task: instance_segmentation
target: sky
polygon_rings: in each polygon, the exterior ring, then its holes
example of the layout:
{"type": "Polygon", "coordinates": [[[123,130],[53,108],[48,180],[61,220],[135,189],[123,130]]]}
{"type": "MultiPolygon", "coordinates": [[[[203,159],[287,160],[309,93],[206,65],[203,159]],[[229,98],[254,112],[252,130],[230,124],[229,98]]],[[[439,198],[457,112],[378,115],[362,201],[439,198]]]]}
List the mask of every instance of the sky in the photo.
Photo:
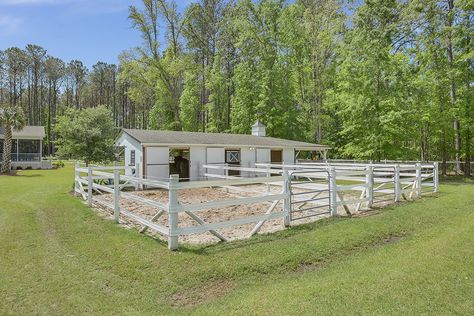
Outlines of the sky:
{"type": "MultiPolygon", "coordinates": [[[[28,44],[34,44],[39,45],[46,49],[51,56],[60,58],[66,62],[75,59],[81,60],[86,66],[90,67],[97,62],[118,63],[118,54],[127,49],[138,46],[142,43],[139,32],[131,27],[131,23],[128,19],[128,5],[136,5],[140,7],[141,0],[0,0],[0,50],[15,46],[23,48],[28,44]]],[[[176,0],[179,9],[183,10],[192,0],[176,0]]]]}

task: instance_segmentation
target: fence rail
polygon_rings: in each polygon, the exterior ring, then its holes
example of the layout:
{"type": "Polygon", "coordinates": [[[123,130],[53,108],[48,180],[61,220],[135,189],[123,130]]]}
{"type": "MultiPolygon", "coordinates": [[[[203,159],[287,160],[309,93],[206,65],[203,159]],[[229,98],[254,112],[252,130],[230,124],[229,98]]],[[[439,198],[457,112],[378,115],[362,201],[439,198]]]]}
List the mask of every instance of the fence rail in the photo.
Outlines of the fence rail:
{"type": "Polygon", "coordinates": [[[253,167],[244,167],[222,164],[203,165],[203,170],[207,180],[180,182],[178,175],[171,175],[168,182],[141,178],[138,171],[140,166],[81,166],[77,164],[75,170],[75,194],[81,196],[90,206],[97,204],[113,211],[114,219],[118,222],[121,215],[142,225],[141,232],[151,229],[168,238],[168,246],[170,250],[178,249],[178,236],[208,232],[223,241],[229,240],[217,230],[234,226],[254,223],[250,236],[258,233],[263,225],[270,220],[283,219],[283,226],[289,226],[291,222],[315,216],[333,216],[344,213],[351,215],[363,209],[371,209],[373,205],[390,201],[395,202],[417,198],[424,194],[438,191],[438,164],[410,164],[312,163],[307,162],[296,164],[280,164],[258,163],[253,167]],[[236,218],[210,222],[200,217],[201,212],[251,204],[267,205],[265,213],[247,215],[236,218]],[[180,192],[184,190],[204,189],[217,188],[243,193],[243,196],[199,202],[187,202],[181,199],[180,192]],[[142,187],[159,189],[165,193],[166,201],[158,201],[126,191],[130,188],[139,191],[142,187]],[[123,201],[128,201],[139,207],[149,207],[153,209],[153,215],[148,217],[138,214],[124,205],[123,201]],[[180,223],[180,214],[185,214],[191,218],[194,224],[183,227],[180,223]],[[259,185],[266,189],[262,191],[257,190],[251,185],[259,185]],[[229,175],[229,171],[238,171],[238,175],[229,175]],[[166,223],[157,223],[158,219],[166,219],[166,223]],[[104,196],[113,197],[108,201],[104,196]]]}
{"type": "Polygon", "coordinates": [[[170,175],[169,182],[141,179],[136,172],[133,176],[126,176],[119,173],[123,170],[130,168],[134,170],[139,170],[139,168],[129,167],[98,167],[94,166],[82,167],[77,165],[75,171],[75,192],[83,198],[91,206],[95,203],[99,204],[114,211],[114,218],[118,222],[120,215],[126,216],[144,225],[143,230],[152,229],[167,237],[169,249],[173,250],[178,248],[178,237],[182,235],[195,234],[209,232],[221,240],[226,242],[227,238],[215,230],[238,225],[256,223],[249,235],[255,235],[266,221],[284,218],[284,225],[289,225],[289,201],[290,195],[286,185],[279,193],[271,194],[265,192],[261,195],[196,203],[185,203],[179,200],[179,191],[184,190],[214,187],[231,187],[255,184],[265,184],[269,182],[280,181],[287,183],[289,178],[289,174],[274,177],[250,178],[184,182],[179,182],[178,175],[170,175]],[[269,203],[270,205],[264,214],[246,216],[241,218],[210,223],[206,222],[196,214],[208,209],[216,209],[239,205],[253,204],[254,203],[269,203]],[[168,195],[168,203],[162,203],[126,192],[122,192],[124,183],[132,183],[164,189],[168,195]],[[158,210],[152,218],[146,218],[124,208],[121,204],[121,200],[129,200],[154,207],[158,210]],[[184,213],[191,217],[197,225],[185,227],[178,227],[180,213],[184,213]],[[157,224],[156,220],[167,213],[168,222],[166,226],[157,224]],[[104,193],[113,194],[113,202],[106,201],[100,197],[104,193]],[[282,204],[281,210],[275,210],[278,203],[282,204]]]}

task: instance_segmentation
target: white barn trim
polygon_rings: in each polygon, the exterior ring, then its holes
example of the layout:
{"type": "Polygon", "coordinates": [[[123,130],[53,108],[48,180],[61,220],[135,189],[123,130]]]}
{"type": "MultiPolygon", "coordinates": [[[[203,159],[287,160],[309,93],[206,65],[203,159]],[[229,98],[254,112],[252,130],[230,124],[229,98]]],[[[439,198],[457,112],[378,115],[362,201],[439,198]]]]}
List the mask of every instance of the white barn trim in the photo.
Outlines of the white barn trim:
{"type": "MultiPolygon", "coordinates": [[[[329,147],[322,145],[275,138],[265,136],[264,124],[258,122],[259,126],[254,126],[254,135],[206,133],[190,132],[141,130],[123,129],[121,134],[117,140],[116,145],[124,148],[126,166],[139,164],[140,168],[139,173],[143,178],[162,180],[168,179],[171,172],[169,160],[170,150],[178,150],[186,153],[189,164],[189,179],[196,180],[203,178],[202,166],[208,164],[215,164],[236,163],[244,167],[254,167],[256,163],[278,163],[291,164],[295,163],[295,156],[297,151],[315,151],[320,153],[324,158],[329,147]],[[235,159],[238,155],[238,162],[228,160],[235,159]]],[[[223,172],[221,169],[214,172],[223,172]]]]}

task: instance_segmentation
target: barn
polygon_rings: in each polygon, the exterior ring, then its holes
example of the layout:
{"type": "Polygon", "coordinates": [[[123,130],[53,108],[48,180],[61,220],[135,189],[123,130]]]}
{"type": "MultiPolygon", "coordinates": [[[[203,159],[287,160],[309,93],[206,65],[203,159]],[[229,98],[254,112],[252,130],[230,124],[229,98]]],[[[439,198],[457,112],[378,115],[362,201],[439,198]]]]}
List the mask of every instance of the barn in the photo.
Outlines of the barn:
{"type": "Polygon", "coordinates": [[[223,164],[236,165],[244,167],[254,167],[256,163],[278,163],[293,164],[297,158],[307,158],[310,152],[313,157],[317,156],[324,159],[329,148],[327,146],[297,141],[275,138],[266,136],[266,127],[262,122],[258,121],[252,126],[250,135],[240,134],[213,133],[170,131],[123,129],[116,142],[117,146],[123,148],[125,165],[130,166],[139,165],[139,173],[143,178],[164,180],[169,178],[169,174],[179,174],[181,179],[199,180],[203,178],[202,166],[210,164],[223,164]]]}

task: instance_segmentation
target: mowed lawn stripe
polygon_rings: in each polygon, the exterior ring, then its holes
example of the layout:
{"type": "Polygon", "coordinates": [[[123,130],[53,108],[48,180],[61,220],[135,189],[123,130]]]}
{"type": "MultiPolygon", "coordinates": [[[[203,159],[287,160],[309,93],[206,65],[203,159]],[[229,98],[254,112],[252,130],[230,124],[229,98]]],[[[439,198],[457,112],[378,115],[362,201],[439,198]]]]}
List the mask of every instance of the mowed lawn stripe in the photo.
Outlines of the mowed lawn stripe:
{"type": "Polygon", "coordinates": [[[287,315],[296,311],[311,314],[372,314],[376,315],[383,314],[459,314],[470,315],[474,310],[474,301],[472,297],[474,290],[474,212],[465,212],[443,225],[418,233],[392,244],[388,244],[333,261],[322,269],[312,272],[284,276],[266,281],[248,288],[233,296],[214,303],[211,308],[204,306],[199,309],[199,314],[221,314],[227,310],[237,310],[243,314],[249,313],[287,315]]]}
{"type": "Polygon", "coordinates": [[[0,178],[0,251],[2,262],[0,269],[0,308],[5,313],[19,314],[34,313],[56,314],[73,313],[186,313],[197,311],[203,314],[235,310],[239,313],[265,313],[332,312],[378,313],[382,311],[434,311],[443,303],[446,311],[472,311],[472,302],[466,299],[466,292],[473,291],[472,282],[455,282],[456,276],[472,263],[472,231],[474,196],[474,184],[457,182],[442,186],[440,195],[386,209],[372,216],[347,219],[331,219],[292,228],[276,234],[256,237],[249,240],[208,246],[183,246],[181,251],[173,253],[168,251],[165,244],[131,230],[127,230],[99,216],[78,199],[71,196],[73,169],[69,166],[61,170],[21,172],[24,176],[0,178]],[[405,291],[399,290],[404,286],[411,287],[405,291]],[[420,295],[413,295],[418,291],[425,291],[420,295]],[[439,294],[448,291],[450,295],[439,294]]]}

